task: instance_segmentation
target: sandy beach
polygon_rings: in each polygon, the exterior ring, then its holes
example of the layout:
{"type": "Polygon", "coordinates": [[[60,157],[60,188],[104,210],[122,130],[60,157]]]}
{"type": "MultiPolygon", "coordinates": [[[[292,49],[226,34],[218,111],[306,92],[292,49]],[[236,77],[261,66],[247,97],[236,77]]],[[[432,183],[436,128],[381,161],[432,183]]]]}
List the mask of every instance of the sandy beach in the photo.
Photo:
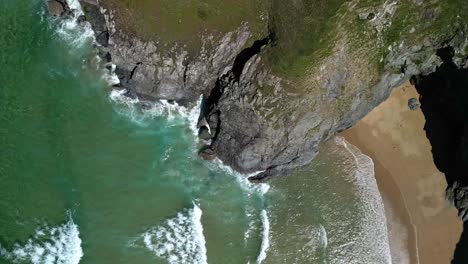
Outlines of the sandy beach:
{"type": "Polygon", "coordinates": [[[411,84],[407,83],[393,91],[389,99],[376,108],[355,126],[342,134],[348,141],[374,160],[376,177],[385,206],[393,263],[447,264],[451,262],[456,244],[462,231],[462,223],[457,216],[457,210],[445,200],[445,190],[447,185],[444,175],[437,170],[432,159],[431,146],[423,129],[425,122],[424,116],[421,110],[411,111],[408,106],[408,99],[413,98],[419,98],[417,91],[411,84]]]}

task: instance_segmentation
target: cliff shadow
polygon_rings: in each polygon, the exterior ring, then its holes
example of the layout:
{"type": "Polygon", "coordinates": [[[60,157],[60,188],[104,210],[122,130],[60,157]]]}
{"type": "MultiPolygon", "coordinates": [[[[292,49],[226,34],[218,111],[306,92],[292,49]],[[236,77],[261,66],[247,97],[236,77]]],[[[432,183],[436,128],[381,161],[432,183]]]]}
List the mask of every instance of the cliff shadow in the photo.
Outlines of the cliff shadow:
{"type": "MultiPolygon", "coordinates": [[[[443,64],[432,74],[425,76],[416,76],[412,78],[412,82],[421,96],[421,108],[425,116],[426,121],[424,129],[431,144],[434,162],[438,169],[445,174],[448,184],[447,197],[458,208],[460,217],[464,220],[468,220],[468,115],[468,69],[459,69],[452,60],[454,53],[453,49],[449,47],[438,51],[437,55],[443,60],[443,64]]],[[[468,264],[468,222],[464,223],[464,229],[456,249],[452,263],[457,264],[468,264]]]]}

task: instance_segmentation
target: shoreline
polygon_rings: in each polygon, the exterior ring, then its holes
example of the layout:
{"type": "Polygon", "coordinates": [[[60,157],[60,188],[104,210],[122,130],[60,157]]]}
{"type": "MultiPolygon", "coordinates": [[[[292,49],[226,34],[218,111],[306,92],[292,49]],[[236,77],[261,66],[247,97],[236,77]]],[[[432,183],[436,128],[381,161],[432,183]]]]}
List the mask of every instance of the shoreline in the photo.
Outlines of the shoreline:
{"type": "Polygon", "coordinates": [[[384,204],[385,210],[385,214],[387,221],[387,226],[389,230],[389,242],[392,255],[392,262],[402,264],[404,263],[419,264],[419,260],[417,244],[416,227],[411,221],[408,207],[405,202],[402,194],[390,172],[384,168],[382,164],[375,157],[375,153],[365,146],[359,139],[358,132],[350,131],[348,132],[344,132],[343,135],[348,142],[356,147],[364,154],[372,158],[374,165],[375,175],[380,194],[384,204]],[[406,249],[409,256],[406,259],[396,262],[396,259],[401,259],[401,257],[395,256],[395,253],[402,253],[394,251],[401,250],[402,245],[406,249]],[[404,234],[403,237],[397,236],[390,230],[397,229],[400,234],[404,234]]]}
{"type": "Polygon", "coordinates": [[[400,87],[395,89],[387,100],[375,109],[353,127],[341,134],[347,141],[357,147],[374,161],[375,175],[384,204],[393,263],[436,264],[450,263],[454,253],[456,244],[462,231],[462,224],[457,215],[457,210],[448,203],[445,199],[446,180],[444,175],[437,170],[432,159],[431,146],[425,135],[424,126],[425,120],[421,110],[411,111],[407,103],[409,99],[419,97],[414,87],[407,83],[400,87]],[[402,254],[403,250],[408,251],[407,255],[402,254]]]}

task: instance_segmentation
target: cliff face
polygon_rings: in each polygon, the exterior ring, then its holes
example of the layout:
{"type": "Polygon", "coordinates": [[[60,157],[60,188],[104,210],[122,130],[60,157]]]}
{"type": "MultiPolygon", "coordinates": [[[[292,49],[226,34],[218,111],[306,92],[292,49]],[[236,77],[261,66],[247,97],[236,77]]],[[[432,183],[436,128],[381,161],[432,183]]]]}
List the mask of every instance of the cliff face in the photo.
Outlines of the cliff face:
{"type": "Polygon", "coordinates": [[[173,100],[183,104],[194,102],[200,95],[204,96],[201,119],[204,126],[209,126],[212,133],[204,136],[212,140],[209,146],[221,160],[241,172],[266,171],[250,179],[260,181],[309,163],[317,153],[320,144],[338,132],[350,127],[387,97],[392,89],[416,75],[426,75],[434,71],[442,62],[436,51],[449,46],[455,50],[455,61],[459,67],[466,66],[467,42],[465,31],[468,20],[466,6],[462,1],[372,0],[261,1],[243,0],[240,6],[228,1],[193,1],[189,7],[162,0],[137,3],[121,0],[81,0],[87,19],[96,31],[102,58],[116,65],[115,71],[121,80],[119,86],[128,91],[127,95],[149,100],[162,99],[173,100]]]}
{"type": "MultiPolygon", "coordinates": [[[[174,40],[170,39],[172,33],[167,31],[173,30],[175,36],[183,18],[171,17],[171,21],[164,21],[167,28],[162,28],[158,31],[147,33],[148,21],[153,22],[152,17],[144,12],[160,12],[162,7],[170,8],[171,4],[163,1],[145,1],[148,3],[139,3],[137,7],[148,5],[148,11],[143,11],[124,1],[110,1],[82,0],[81,3],[86,15],[86,20],[90,22],[97,35],[97,42],[101,45],[100,49],[101,57],[116,65],[115,72],[120,80],[119,86],[128,90],[129,95],[151,100],[162,99],[172,100],[185,104],[196,101],[201,94],[208,94],[214,86],[216,81],[233,63],[234,58],[253,37],[250,27],[243,21],[225,31],[215,29],[211,31],[205,30],[198,30],[199,26],[178,34],[186,34],[187,38],[180,36],[174,40]]],[[[158,29],[158,21],[154,21],[154,25],[150,24],[149,27],[158,29]]],[[[198,12],[197,16],[203,17],[203,13],[198,12]]],[[[195,23],[190,21],[186,23],[195,23]]]]}

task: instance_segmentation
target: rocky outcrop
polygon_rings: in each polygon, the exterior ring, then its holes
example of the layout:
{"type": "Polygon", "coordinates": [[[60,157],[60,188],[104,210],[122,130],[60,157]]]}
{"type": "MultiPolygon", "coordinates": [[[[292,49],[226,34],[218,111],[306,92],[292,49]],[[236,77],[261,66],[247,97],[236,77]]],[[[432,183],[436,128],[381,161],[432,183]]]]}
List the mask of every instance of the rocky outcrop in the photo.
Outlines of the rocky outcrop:
{"type": "Polygon", "coordinates": [[[61,16],[70,15],[72,14],[70,9],[66,1],[64,0],[47,0],[47,7],[50,14],[54,16],[61,16]]]}
{"type": "Polygon", "coordinates": [[[230,69],[236,56],[251,38],[251,34],[248,25],[240,25],[236,31],[227,33],[218,41],[210,42],[209,35],[204,45],[214,47],[210,50],[203,48],[196,57],[190,55],[183,47],[175,46],[168,50],[162,50],[161,46],[155,41],[146,42],[136,37],[130,37],[124,32],[115,29],[112,11],[108,11],[96,3],[85,0],[81,1],[87,19],[91,24],[96,33],[97,41],[101,46],[100,51],[101,55],[107,62],[111,62],[116,65],[115,72],[120,80],[120,87],[128,90],[129,94],[148,100],[166,99],[176,101],[180,104],[185,105],[198,99],[201,94],[208,94],[215,85],[218,77],[230,69]]]}
{"type": "Polygon", "coordinates": [[[333,23],[319,35],[320,41],[308,39],[303,30],[310,30],[309,20],[300,19],[287,13],[293,11],[303,15],[315,12],[318,7],[302,1],[291,3],[272,1],[272,9],[264,16],[269,20],[267,37],[254,39],[251,24],[241,23],[232,31],[222,33],[217,39],[208,33],[200,33],[201,47],[196,53],[186,50],[183,43],[177,43],[169,47],[155,38],[146,39],[138,34],[117,27],[126,18],[112,10],[111,0],[82,0],[83,9],[96,34],[103,60],[117,66],[108,68],[119,76],[121,89],[126,89],[129,96],[137,96],[146,100],[168,99],[186,105],[204,95],[201,120],[206,120],[208,126],[200,130],[202,137],[210,143],[209,148],[226,164],[243,173],[265,171],[250,180],[261,181],[271,176],[285,174],[292,169],[308,164],[316,155],[320,145],[338,132],[350,127],[390,95],[391,90],[416,75],[426,75],[435,71],[442,61],[436,50],[450,46],[456,50],[458,55],[454,60],[460,66],[466,65],[466,36],[464,32],[466,24],[462,18],[447,20],[444,12],[454,13],[450,6],[410,1],[376,1],[370,5],[357,0],[338,6],[325,7],[324,11],[331,9],[333,23]],[[279,65],[291,58],[287,67],[279,68],[279,65]],[[286,50],[297,48],[301,49],[292,51],[286,50]]]}
{"type": "MultiPolygon", "coordinates": [[[[209,24],[209,12],[200,6],[196,13],[198,26],[217,29],[209,31],[197,30],[197,34],[187,29],[193,21],[184,22],[176,16],[160,14],[154,21],[144,12],[129,5],[124,7],[115,4],[114,0],[81,0],[86,19],[94,29],[101,57],[111,72],[117,74],[119,82],[114,85],[127,90],[126,95],[147,100],[165,99],[188,105],[204,95],[199,125],[200,136],[207,144],[199,153],[201,158],[211,160],[218,157],[226,164],[243,173],[265,171],[251,178],[252,181],[263,181],[272,176],[286,174],[291,170],[308,164],[317,154],[320,144],[353,125],[389,96],[391,90],[412,78],[422,97],[419,104],[417,99],[408,102],[409,108],[421,107],[427,119],[426,130],[433,147],[434,160],[438,168],[446,174],[449,185],[448,197],[460,211],[460,218],[468,220],[468,181],[465,176],[468,162],[467,96],[468,38],[468,7],[462,0],[444,1],[385,0],[365,1],[290,1],[268,0],[265,10],[250,16],[265,23],[234,22],[231,30],[224,30],[226,25],[217,27],[237,14],[232,14],[209,24]],[[173,43],[159,35],[166,33],[164,28],[156,32],[140,30],[148,20],[158,22],[196,37],[202,43],[199,47],[183,37],[173,43]],[[146,15],[142,21],[132,12],[142,12],[146,15]]],[[[467,263],[468,258],[463,250],[468,242],[468,233],[464,232],[453,263],[467,263]]],[[[60,5],[63,0],[49,0],[49,7],[52,14],[62,15],[66,8],[60,5]]],[[[160,3],[155,0],[149,4],[160,3]]]]}
{"type": "MultiPolygon", "coordinates": [[[[211,128],[217,131],[213,139],[212,147],[223,161],[241,172],[266,171],[251,178],[252,181],[264,181],[271,176],[287,174],[290,170],[308,164],[316,155],[320,145],[338,132],[350,127],[388,97],[392,89],[409,80],[412,76],[429,74],[434,71],[442,62],[436,53],[439,48],[452,45],[460,49],[463,45],[457,40],[467,38],[464,34],[458,32],[440,39],[427,38],[418,44],[408,45],[403,42],[394,44],[388,48],[389,53],[382,63],[384,68],[379,72],[367,69],[369,61],[363,59],[366,49],[373,50],[368,46],[356,52],[351,45],[347,33],[339,32],[331,55],[322,60],[320,64],[308,72],[308,76],[298,83],[290,82],[274,75],[262,61],[262,53],[252,57],[246,64],[239,80],[229,76],[223,76],[219,81],[221,94],[210,111],[205,117],[209,120],[211,128]],[[296,85],[302,87],[309,85],[312,87],[289,93],[290,87],[296,85]]],[[[378,13],[367,23],[376,28],[378,37],[383,28],[384,23],[374,20],[383,16],[378,13]]],[[[383,5],[381,13],[390,12],[387,6],[383,5]]]]}

